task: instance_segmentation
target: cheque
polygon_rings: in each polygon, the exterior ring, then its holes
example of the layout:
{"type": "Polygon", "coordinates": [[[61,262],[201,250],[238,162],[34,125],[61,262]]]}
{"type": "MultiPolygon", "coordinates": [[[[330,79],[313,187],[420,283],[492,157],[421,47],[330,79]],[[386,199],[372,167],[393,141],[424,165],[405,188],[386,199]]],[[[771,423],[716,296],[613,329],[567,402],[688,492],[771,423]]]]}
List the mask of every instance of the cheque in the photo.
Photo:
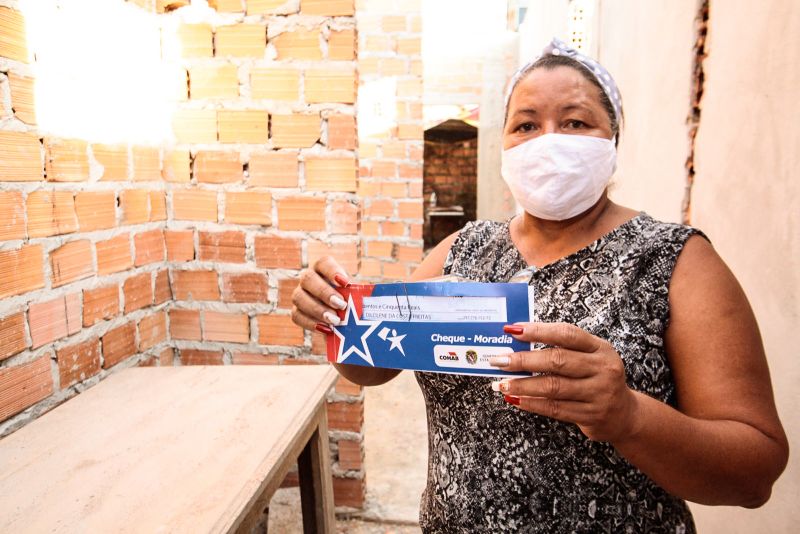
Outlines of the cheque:
{"type": "Polygon", "coordinates": [[[347,303],[346,309],[339,312],[340,325],[333,327],[334,335],[327,337],[327,357],[330,362],[396,369],[491,376],[525,375],[530,373],[513,373],[501,371],[489,364],[489,357],[530,349],[530,344],[518,341],[503,332],[503,325],[529,321],[533,307],[533,287],[519,283],[480,283],[418,282],[368,285],[352,285],[338,289],[347,303]]]}

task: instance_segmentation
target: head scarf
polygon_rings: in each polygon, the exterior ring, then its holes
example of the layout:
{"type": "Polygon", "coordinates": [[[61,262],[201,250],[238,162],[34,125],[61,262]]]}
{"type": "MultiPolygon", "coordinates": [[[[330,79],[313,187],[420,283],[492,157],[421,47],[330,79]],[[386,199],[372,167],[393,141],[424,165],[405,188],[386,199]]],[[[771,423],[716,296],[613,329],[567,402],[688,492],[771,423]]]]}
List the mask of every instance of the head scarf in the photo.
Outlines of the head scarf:
{"type": "Polygon", "coordinates": [[[540,55],[517,71],[511,79],[505,100],[505,108],[507,114],[510,98],[513,90],[524,75],[528,72],[535,62],[547,55],[561,55],[569,57],[581,63],[595,77],[612,104],[618,124],[622,124],[622,107],[621,98],[616,84],[608,71],[595,60],[578,52],[558,39],[555,38],[545,47],[540,55]]]}

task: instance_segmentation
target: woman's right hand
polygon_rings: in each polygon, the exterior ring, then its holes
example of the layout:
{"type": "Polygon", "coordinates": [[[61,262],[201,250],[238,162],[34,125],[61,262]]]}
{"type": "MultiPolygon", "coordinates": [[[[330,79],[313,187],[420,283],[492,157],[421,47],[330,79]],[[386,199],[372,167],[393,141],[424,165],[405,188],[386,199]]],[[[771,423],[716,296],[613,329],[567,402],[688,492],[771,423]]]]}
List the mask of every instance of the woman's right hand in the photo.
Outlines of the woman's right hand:
{"type": "Polygon", "coordinates": [[[346,302],[331,284],[335,283],[338,287],[344,287],[350,284],[349,278],[345,270],[331,256],[325,256],[316,261],[313,266],[302,271],[300,277],[300,283],[292,294],[293,307],[292,312],[292,321],[305,329],[314,330],[318,323],[325,323],[329,325],[339,325],[339,320],[335,310],[342,310],[346,308],[346,302]]]}

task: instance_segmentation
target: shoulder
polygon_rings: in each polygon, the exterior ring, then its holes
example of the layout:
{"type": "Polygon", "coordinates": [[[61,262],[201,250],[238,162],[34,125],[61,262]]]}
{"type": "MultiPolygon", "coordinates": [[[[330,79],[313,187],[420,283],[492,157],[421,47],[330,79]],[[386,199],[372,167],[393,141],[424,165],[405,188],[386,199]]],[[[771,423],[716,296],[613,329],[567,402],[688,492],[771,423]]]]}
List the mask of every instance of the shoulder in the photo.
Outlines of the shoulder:
{"type": "Polygon", "coordinates": [[[645,245],[652,247],[677,247],[677,253],[682,248],[691,237],[698,236],[707,241],[708,239],[702,231],[694,227],[685,224],[666,222],[660,221],[644,213],[631,220],[630,231],[631,237],[639,240],[645,245]]]}
{"type": "Polygon", "coordinates": [[[464,248],[483,247],[495,241],[499,238],[505,239],[508,232],[508,221],[477,220],[469,222],[458,232],[452,246],[452,250],[456,251],[464,248]]]}

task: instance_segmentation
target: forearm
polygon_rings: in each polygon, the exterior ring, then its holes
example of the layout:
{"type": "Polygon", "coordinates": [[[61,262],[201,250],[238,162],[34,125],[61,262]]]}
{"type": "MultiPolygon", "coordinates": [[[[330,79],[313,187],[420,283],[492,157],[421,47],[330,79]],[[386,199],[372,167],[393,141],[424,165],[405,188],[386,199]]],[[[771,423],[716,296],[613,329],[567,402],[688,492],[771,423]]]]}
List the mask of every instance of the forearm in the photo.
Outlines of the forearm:
{"type": "Polygon", "coordinates": [[[667,491],[682,498],[698,503],[712,505],[732,505],[755,507],[762,505],[769,497],[773,483],[785,466],[786,446],[779,437],[770,437],[749,424],[730,420],[707,420],[692,418],[665,404],[644,394],[636,393],[637,400],[636,421],[631,435],[612,443],[620,454],[667,491]]]}
{"type": "Polygon", "coordinates": [[[332,363],[333,365],[341,375],[351,382],[364,386],[374,386],[384,384],[399,374],[400,370],[390,369],[369,367],[357,365],[332,363]]]}

